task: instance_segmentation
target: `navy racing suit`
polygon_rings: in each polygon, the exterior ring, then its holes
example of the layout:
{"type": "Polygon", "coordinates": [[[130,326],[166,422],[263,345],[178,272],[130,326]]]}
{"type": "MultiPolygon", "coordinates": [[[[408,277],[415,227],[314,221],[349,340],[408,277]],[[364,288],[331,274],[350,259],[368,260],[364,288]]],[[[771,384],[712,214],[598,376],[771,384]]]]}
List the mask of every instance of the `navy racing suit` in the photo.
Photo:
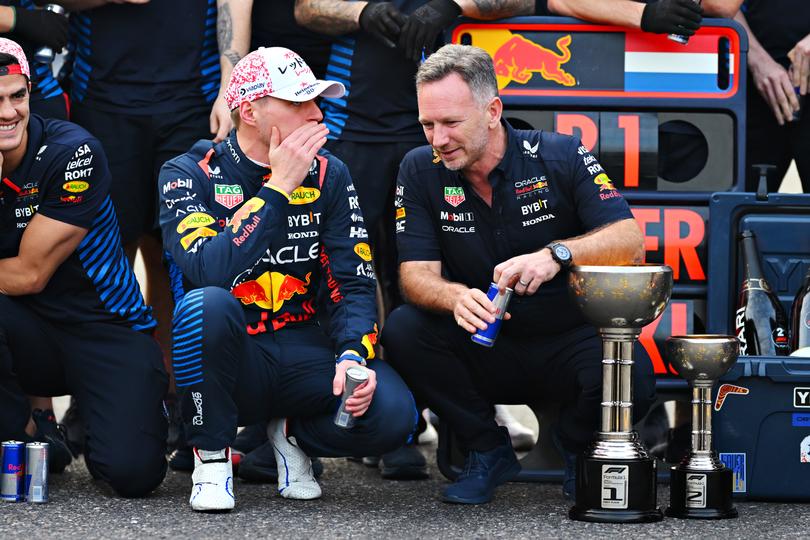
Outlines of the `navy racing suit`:
{"type": "Polygon", "coordinates": [[[159,177],[160,219],[165,246],[176,268],[171,272],[177,303],[173,324],[173,361],[189,443],[202,449],[218,449],[230,445],[238,427],[275,417],[291,417],[287,430],[310,455],[336,456],[367,452],[369,448],[388,451],[404,442],[416,419],[411,396],[401,379],[386,365],[378,360],[370,367],[378,373],[378,387],[370,408],[351,431],[335,428],[332,419],[340,400],[331,393],[335,357],[348,351],[365,359],[373,358],[377,334],[375,300],[376,285],[365,227],[352,180],[344,164],[324,150],[318,154],[302,184],[289,196],[264,184],[272,171],[247,157],[239,147],[234,130],[223,142],[199,141],[189,152],[164,164],[159,177]],[[317,294],[322,282],[329,290],[325,304],[330,320],[328,336],[318,324],[317,294]]]}

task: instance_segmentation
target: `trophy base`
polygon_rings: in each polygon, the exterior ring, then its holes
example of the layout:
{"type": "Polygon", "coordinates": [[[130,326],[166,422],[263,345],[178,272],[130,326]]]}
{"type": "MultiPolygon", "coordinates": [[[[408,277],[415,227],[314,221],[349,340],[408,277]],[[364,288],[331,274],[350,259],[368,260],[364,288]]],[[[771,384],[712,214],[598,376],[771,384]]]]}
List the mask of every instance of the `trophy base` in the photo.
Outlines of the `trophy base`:
{"type": "Polygon", "coordinates": [[[569,512],[569,516],[572,520],[606,523],[641,523],[656,522],[663,519],[663,514],[657,506],[656,465],[653,458],[645,457],[630,460],[602,459],[585,456],[578,459],[577,468],[576,504],[569,512]]]}
{"type": "Polygon", "coordinates": [[[725,467],[717,470],[692,470],[685,468],[673,467],[671,471],[670,504],[666,511],[666,516],[687,519],[726,519],[738,517],[738,513],[732,503],[733,479],[731,470],[725,467]]]}

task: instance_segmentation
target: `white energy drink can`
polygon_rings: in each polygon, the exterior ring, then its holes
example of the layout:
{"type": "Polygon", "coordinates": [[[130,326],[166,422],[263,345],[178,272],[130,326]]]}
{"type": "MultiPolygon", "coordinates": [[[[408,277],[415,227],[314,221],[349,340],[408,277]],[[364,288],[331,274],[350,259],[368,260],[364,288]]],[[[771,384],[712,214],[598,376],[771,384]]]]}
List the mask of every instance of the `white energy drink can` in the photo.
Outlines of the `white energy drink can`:
{"type": "Polygon", "coordinates": [[[26,443],[26,473],[25,477],[26,491],[26,501],[30,503],[47,503],[49,498],[48,481],[48,470],[49,444],[41,442],[26,443]]]}
{"type": "Polygon", "coordinates": [[[349,429],[355,425],[356,419],[351,413],[346,411],[345,407],[346,401],[354,392],[356,388],[367,381],[369,377],[367,370],[360,366],[352,367],[347,369],[345,373],[345,380],[344,391],[342,397],[341,404],[336,414],[334,422],[339,427],[349,429]]]}

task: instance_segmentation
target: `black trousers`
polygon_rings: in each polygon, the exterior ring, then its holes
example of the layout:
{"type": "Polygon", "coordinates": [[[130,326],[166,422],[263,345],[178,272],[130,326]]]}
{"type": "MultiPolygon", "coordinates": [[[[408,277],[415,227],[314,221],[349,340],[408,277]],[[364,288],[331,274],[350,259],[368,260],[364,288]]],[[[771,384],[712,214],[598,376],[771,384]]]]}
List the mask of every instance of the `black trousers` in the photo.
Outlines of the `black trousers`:
{"type": "Polygon", "coordinates": [[[370,407],[350,430],[335,426],[334,417],[340,404],[340,396],[332,395],[332,383],[335,373],[335,354],[327,336],[318,325],[290,328],[254,335],[247,334],[243,307],[228,291],[216,287],[191,290],[176,307],[173,325],[173,362],[187,438],[190,445],[210,451],[232,445],[238,425],[248,425],[284,417],[288,418],[288,432],[308,455],[327,457],[375,455],[390,451],[406,443],[415,428],[417,415],[412,396],[403,381],[389,365],[379,360],[372,361],[369,366],[377,374],[377,387],[370,407]]]}
{"type": "Polygon", "coordinates": [[[145,496],[161,483],[166,473],[165,446],[167,427],[162,401],[167,388],[167,379],[158,345],[152,337],[124,326],[108,323],[71,323],[46,319],[26,305],[24,297],[16,298],[0,295],[0,439],[26,440],[24,429],[31,413],[27,395],[48,396],[75,395],[81,405],[81,416],[86,434],[85,461],[92,476],[108,483],[120,495],[127,497],[145,496]]]}
{"type": "Polygon", "coordinates": [[[127,245],[145,234],[159,234],[157,219],[158,190],[157,181],[159,171],[165,162],[186,152],[200,139],[210,139],[209,119],[210,107],[196,107],[171,114],[149,115],[130,115],[107,112],[87,103],[72,102],[71,120],[85,128],[102,143],[112,177],[111,196],[118,218],[123,244],[127,245]]]}
{"type": "Polygon", "coordinates": [[[398,284],[398,263],[394,226],[394,193],[400,162],[407,152],[416,147],[426,144],[425,142],[375,143],[348,141],[329,141],[327,148],[347,165],[357,192],[374,257],[375,273],[382,291],[384,310],[389,311],[403,303],[398,284]]]}
{"type": "Polygon", "coordinates": [[[756,191],[759,175],[753,170],[752,164],[770,164],[776,166],[776,170],[768,176],[768,192],[777,191],[789,167],[791,160],[795,159],[801,182],[803,193],[810,193],[810,97],[806,96],[802,100],[801,120],[786,123],[783,127],[779,125],[771,109],[755,87],[749,74],[747,93],[746,160],[746,191],[756,191]]]}
{"type": "MultiPolygon", "coordinates": [[[[602,395],[602,344],[594,328],[585,324],[560,335],[523,337],[519,338],[500,333],[494,347],[488,348],[472,343],[469,333],[457,326],[451,315],[437,315],[405,304],[391,313],[382,334],[382,340],[390,362],[412,389],[416,398],[428,406],[450,425],[464,451],[485,451],[503,443],[503,436],[494,420],[494,403],[519,404],[547,401],[561,403],[561,409],[556,432],[564,448],[576,452],[583,450],[598,428],[602,395]]],[[[635,348],[634,383],[634,415],[637,420],[645,415],[655,398],[655,382],[651,362],[641,346],[635,348]]]]}

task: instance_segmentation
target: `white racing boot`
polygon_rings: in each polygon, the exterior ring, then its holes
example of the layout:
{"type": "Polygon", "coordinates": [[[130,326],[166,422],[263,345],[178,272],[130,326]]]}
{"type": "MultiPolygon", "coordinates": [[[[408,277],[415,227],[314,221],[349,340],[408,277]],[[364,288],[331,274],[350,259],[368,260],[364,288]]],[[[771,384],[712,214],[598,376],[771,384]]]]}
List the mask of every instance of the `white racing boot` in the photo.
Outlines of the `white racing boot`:
{"type": "Polygon", "coordinates": [[[235,502],[233,487],[233,474],[230,448],[214,451],[208,451],[194,448],[194,470],[192,474],[193,487],[189,501],[193,510],[198,511],[220,512],[229,511],[234,508],[235,502]]]}
{"type": "Polygon", "coordinates": [[[296,445],[295,437],[286,437],[286,418],[272,419],[268,424],[267,435],[273,447],[278,471],[278,491],[282,497],[291,499],[308,500],[320,498],[322,493],[321,489],[314,477],[310,458],[296,445]]]}

